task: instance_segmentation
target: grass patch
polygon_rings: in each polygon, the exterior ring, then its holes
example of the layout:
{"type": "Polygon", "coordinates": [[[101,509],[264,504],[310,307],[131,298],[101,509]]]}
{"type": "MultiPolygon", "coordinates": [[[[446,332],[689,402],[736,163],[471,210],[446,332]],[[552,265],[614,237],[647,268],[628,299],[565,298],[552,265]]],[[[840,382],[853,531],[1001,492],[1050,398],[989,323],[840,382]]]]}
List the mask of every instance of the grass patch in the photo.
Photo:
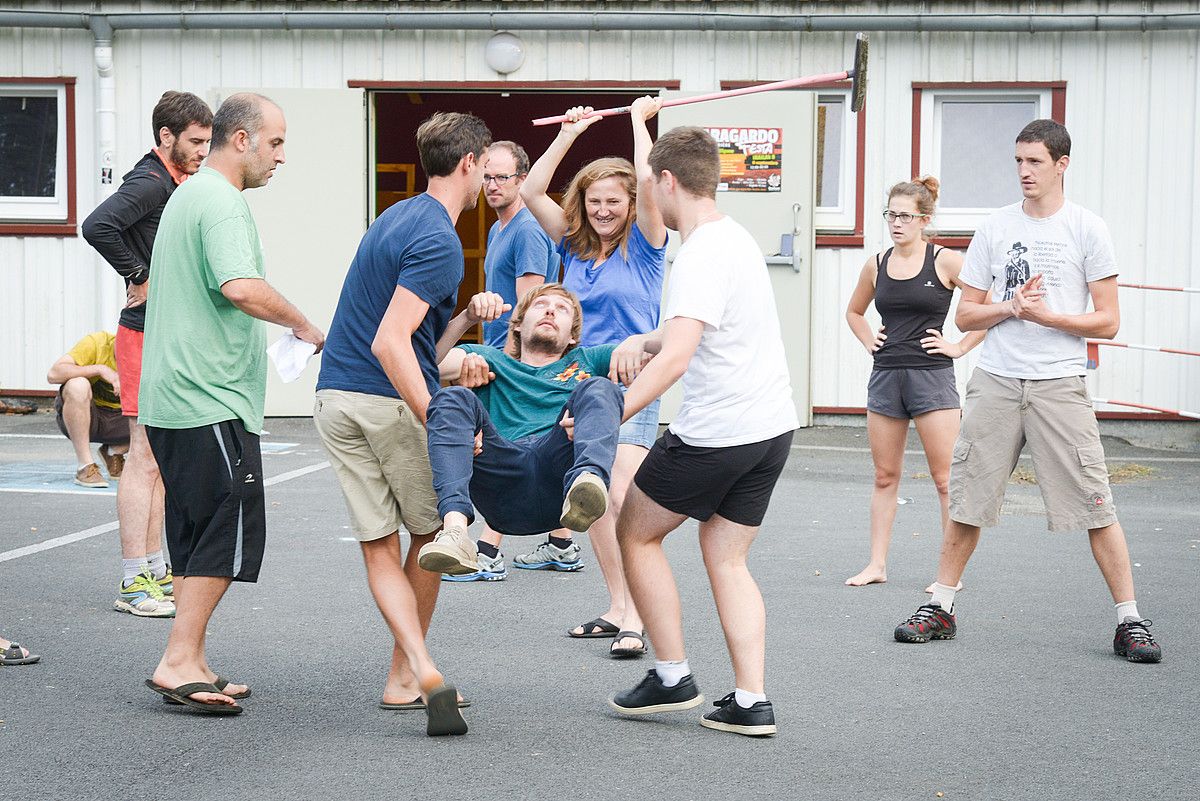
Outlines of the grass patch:
{"type": "MultiPolygon", "coordinates": [[[[1108,464],[1108,475],[1111,483],[1125,483],[1150,478],[1157,472],[1155,468],[1137,463],[1108,464]]],[[[1022,485],[1034,485],[1038,483],[1034,471],[1030,468],[1020,464],[1013,472],[1010,478],[1010,483],[1022,485]]]]}

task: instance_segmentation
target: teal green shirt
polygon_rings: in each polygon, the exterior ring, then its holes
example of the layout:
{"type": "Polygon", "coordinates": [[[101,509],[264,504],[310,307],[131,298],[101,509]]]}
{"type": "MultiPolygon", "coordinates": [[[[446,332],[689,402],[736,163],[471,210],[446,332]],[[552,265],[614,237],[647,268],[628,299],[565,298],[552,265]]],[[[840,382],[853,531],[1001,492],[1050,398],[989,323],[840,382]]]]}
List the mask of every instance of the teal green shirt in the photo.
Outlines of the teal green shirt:
{"type": "Polygon", "coordinates": [[[614,344],[571,349],[559,360],[543,367],[533,367],[510,357],[497,348],[479,345],[459,346],[469,353],[479,354],[486,360],[496,377],[492,382],[475,390],[500,434],[511,441],[546,433],[559,422],[562,410],[578,383],[594,376],[607,377],[614,344]]]}
{"type": "Polygon", "coordinates": [[[139,424],[172,429],[193,428],[239,418],[249,433],[259,434],[263,427],[266,379],[265,324],[239,310],[221,294],[221,285],[236,278],[265,278],[262,246],[252,215],[243,195],[221,173],[204,166],[173,192],[162,214],[152,253],[150,286],[139,397],[139,424]]]}

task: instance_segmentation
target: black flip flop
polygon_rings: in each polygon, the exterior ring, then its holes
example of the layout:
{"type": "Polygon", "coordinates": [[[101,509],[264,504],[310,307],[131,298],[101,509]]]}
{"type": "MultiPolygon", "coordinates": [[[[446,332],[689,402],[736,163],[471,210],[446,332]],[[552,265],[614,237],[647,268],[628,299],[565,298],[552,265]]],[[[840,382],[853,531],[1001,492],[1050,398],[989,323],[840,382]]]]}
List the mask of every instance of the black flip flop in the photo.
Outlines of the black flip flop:
{"type": "Polygon", "coordinates": [[[186,683],[174,688],[166,688],[156,684],[152,679],[146,679],[145,685],[165,697],[174,699],[179,703],[202,714],[223,715],[235,715],[243,712],[243,707],[236,705],[231,705],[204,702],[189,698],[191,694],[200,692],[213,693],[220,692],[214,684],[203,682],[186,683]]]}
{"type": "Polygon", "coordinates": [[[9,647],[0,652],[0,665],[7,666],[27,665],[37,663],[41,657],[31,653],[26,657],[20,643],[16,642],[11,642],[9,647]]]}
{"type": "MultiPolygon", "coordinates": [[[[235,700],[241,700],[249,697],[253,693],[249,687],[244,691],[240,693],[224,693],[225,688],[231,683],[229,679],[218,675],[217,679],[212,683],[217,689],[220,692],[235,700]]],[[[165,704],[178,705],[181,703],[168,696],[164,696],[163,701],[165,704]]]]}
{"type": "MultiPolygon", "coordinates": [[[[408,702],[392,703],[381,701],[377,704],[380,709],[392,711],[407,711],[422,710],[426,709],[426,702],[420,696],[408,702]]],[[[463,699],[457,702],[458,708],[463,709],[471,706],[471,701],[463,699]]]]}
{"type": "Polygon", "coordinates": [[[444,684],[427,694],[426,708],[427,718],[427,736],[463,735],[467,733],[468,727],[459,710],[459,705],[457,699],[457,691],[453,685],[444,684]]]}
{"type": "Polygon", "coordinates": [[[575,638],[611,638],[619,632],[620,627],[601,617],[599,617],[591,621],[581,624],[583,631],[582,633],[576,633],[572,630],[568,630],[568,636],[575,638]]]}
{"type": "Polygon", "coordinates": [[[641,647],[627,648],[610,648],[610,656],[615,659],[627,659],[640,657],[645,654],[648,650],[645,639],[644,632],[638,632],[626,630],[617,633],[614,638],[614,643],[623,639],[636,639],[641,643],[641,647]]]}

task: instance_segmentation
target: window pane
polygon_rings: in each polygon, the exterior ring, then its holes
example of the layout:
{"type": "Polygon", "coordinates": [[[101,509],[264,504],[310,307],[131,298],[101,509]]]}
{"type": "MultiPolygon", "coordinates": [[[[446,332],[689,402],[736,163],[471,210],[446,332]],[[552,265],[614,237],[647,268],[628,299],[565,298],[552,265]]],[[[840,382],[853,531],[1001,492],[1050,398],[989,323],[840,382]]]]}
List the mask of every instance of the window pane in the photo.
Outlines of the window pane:
{"type": "Polygon", "coordinates": [[[845,103],[840,99],[821,99],[818,104],[817,119],[817,155],[816,164],[817,206],[822,207],[836,207],[840,205],[841,172],[845,103]]]}
{"type": "Polygon", "coordinates": [[[1014,140],[1022,128],[1036,117],[1037,105],[1034,100],[1015,102],[977,102],[948,100],[941,103],[940,162],[942,190],[939,205],[951,208],[996,208],[1018,201],[1021,196],[1014,165],[1014,140]]]}
{"type": "Polygon", "coordinates": [[[0,196],[54,198],[55,194],[58,134],[58,103],[55,97],[0,96],[0,196]]]}

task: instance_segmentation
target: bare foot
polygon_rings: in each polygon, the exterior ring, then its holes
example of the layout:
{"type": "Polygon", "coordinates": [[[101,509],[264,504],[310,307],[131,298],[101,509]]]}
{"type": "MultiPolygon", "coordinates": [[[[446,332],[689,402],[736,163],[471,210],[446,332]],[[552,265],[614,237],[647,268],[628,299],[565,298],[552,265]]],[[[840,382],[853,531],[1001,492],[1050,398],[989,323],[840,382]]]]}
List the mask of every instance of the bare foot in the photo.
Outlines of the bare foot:
{"type": "MultiPolygon", "coordinates": [[[[934,590],[934,582],[929,585],[925,590],[925,594],[932,594],[934,590]]],[[[955,589],[956,592],[963,590],[963,585],[961,581],[959,581],[956,586],[955,589]]]]}
{"type": "Polygon", "coordinates": [[[864,586],[877,583],[886,583],[887,580],[886,571],[882,569],[876,569],[869,566],[861,572],[845,580],[845,585],[850,586],[864,586]]]}
{"type": "MultiPolygon", "coordinates": [[[[416,679],[408,669],[403,676],[389,676],[382,698],[382,703],[393,704],[407,703],[417,700],[421,700],[423,696],[422,690],[416,679]]],[[[458,692],[458,701],[463,701],[462,695],[458,692]]],[[[439,675],[438,684],[444,683],[439,675]]]]}
{"type": "MultiPolygon", "coordinates": [[[[153,674],[152,680],[158,686],[169,689],[193,682],[211,683],[211,679],[206,675],[206,671],[200,668],[182,668],[174,669],[165,667],[160,664],[153,674]]],[[[196,692],[188,695],[192,700],[207,704],[237,706],[236,700],[222,693],[196,692]]]]}

